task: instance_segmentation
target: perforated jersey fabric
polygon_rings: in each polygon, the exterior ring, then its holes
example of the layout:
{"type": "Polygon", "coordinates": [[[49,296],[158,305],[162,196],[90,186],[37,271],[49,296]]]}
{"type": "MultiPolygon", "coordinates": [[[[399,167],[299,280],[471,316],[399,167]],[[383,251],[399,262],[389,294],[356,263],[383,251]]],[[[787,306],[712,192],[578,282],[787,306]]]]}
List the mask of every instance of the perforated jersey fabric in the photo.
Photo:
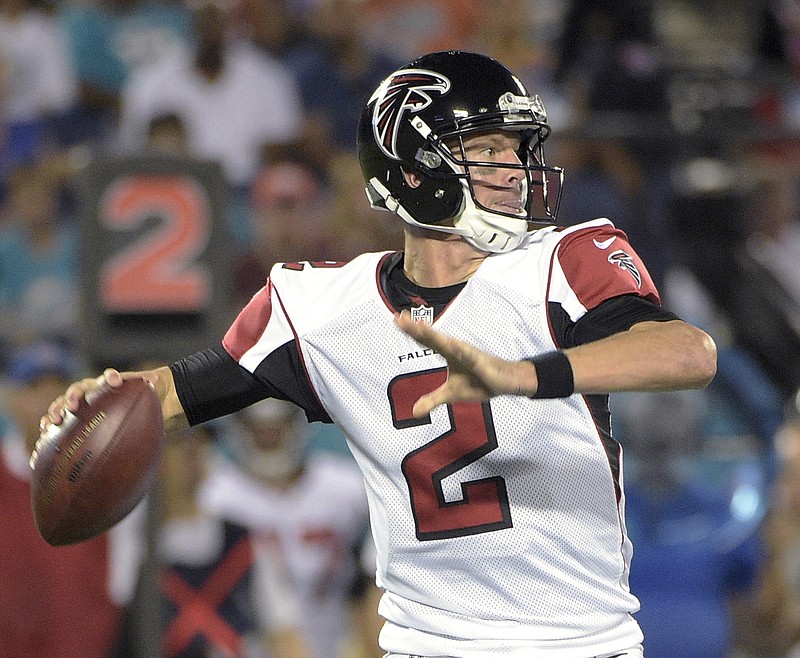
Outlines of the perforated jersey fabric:
{"type": "MultiPolygon", "coordinates": [[[[413,401],[445,380],[445,360],[396,328],[393,309],[380,285],[380,266],[389,253],[362,255],[347,264],[319,263],[276,265],[266,286],[237,319],[223,344],[241,365],[255,373],[277,348],[294,341],[317,400],[342,430],[364,475],[377,554],[377,581],[386,591],[378,611],[387,619],[380,645],[389,652],[481,658],[491,656],[582,658],[628,648],[641,642],[641,632],[632,615],[639,607],[627,584],[632,549],[625,530],[621,447],[611,438],[607,396],[572,396],[564,399],[533,400],[517,396],[500,396],[487,403],[461,403],[439,407],[423,420],[411,418],[413,401]]],[[[434,323],[438,329],[503,358],[522,360],[560,347],[565,321],[554,322],[554,312],[574,323],[589,310],[617,295],[637,295],[659,302],[658,294],[645,268],[623,235],[603,218],[565,229],[543,229],[533,234],[525,245],[509,253],[488,257],[434,323]]]]}

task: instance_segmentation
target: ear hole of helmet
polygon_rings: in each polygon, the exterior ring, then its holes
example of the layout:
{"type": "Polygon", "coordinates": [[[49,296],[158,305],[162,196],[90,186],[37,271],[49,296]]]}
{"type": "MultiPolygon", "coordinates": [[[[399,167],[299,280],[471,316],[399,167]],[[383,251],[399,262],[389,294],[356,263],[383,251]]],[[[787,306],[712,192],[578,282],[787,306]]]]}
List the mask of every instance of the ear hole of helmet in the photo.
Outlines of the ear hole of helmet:
{"type": "Polygon", "coordinates": [[[404,181],[407,191],[404,197],[404,206],[420,223],[440,224],[460,213],[462,209],[464,200],[461,184],[459,178],[440,178],[429,175],[423,174],[419,185],[413,188],[404,181]]]}

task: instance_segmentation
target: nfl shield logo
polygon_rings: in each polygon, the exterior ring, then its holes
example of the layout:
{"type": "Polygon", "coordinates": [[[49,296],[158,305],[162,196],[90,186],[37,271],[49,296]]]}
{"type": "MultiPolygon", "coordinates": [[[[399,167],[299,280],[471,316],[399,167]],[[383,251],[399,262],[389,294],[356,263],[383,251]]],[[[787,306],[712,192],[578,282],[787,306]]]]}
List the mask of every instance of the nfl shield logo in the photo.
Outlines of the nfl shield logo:
{"type": "Polygon", "coordinates": [[[424,306],[420,306],[418,307],[413,307],[410,309],[412,320],[417,321],[423,321],[430,325],[433,323],[434,312],[432,307],[424,306]]]}

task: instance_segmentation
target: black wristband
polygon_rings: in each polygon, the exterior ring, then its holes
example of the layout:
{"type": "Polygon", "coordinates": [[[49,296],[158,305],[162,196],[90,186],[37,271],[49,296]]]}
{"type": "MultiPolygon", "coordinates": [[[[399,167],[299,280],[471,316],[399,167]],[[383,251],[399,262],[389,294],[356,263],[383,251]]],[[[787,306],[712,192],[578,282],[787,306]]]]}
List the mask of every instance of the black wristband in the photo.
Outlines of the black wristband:
{"type": "Polygon", "coordinates": [[[529,397],[536,399],[548,399],[570,397],[574,392],[574,380],[572,368],[568,358],[563,351],[553,351],[526,360],[533,364],[537,374],[538,384],[537,392],[529,397]]]}

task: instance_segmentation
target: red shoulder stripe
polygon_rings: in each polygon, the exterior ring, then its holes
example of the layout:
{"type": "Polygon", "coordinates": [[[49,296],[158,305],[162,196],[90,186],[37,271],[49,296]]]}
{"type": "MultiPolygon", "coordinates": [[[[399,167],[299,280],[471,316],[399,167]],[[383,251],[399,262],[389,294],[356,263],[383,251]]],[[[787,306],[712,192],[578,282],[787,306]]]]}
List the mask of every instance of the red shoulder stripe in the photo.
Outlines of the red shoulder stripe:
{"type": "Polygon", "coordinates": [[[239,363],[244,354],[255,345],[264,332],[272,313],[271,298],[272,285],[269,279],[266,285],[254,295],[250,301],[240,313],[224,336],[222,343],[227,352],[239,363]]]}
{"type": "Polygon", "coordinates": [[[660,296],[645,265],[630,245],[624,232],[610,226],[601,226],[595,228],[577,231],[564,237],[559,246],[557,257],[566,278],[582,305],[588,309],[594,308],[607,299],[625,294],[635,294],[660,304],[660,296]]]}

